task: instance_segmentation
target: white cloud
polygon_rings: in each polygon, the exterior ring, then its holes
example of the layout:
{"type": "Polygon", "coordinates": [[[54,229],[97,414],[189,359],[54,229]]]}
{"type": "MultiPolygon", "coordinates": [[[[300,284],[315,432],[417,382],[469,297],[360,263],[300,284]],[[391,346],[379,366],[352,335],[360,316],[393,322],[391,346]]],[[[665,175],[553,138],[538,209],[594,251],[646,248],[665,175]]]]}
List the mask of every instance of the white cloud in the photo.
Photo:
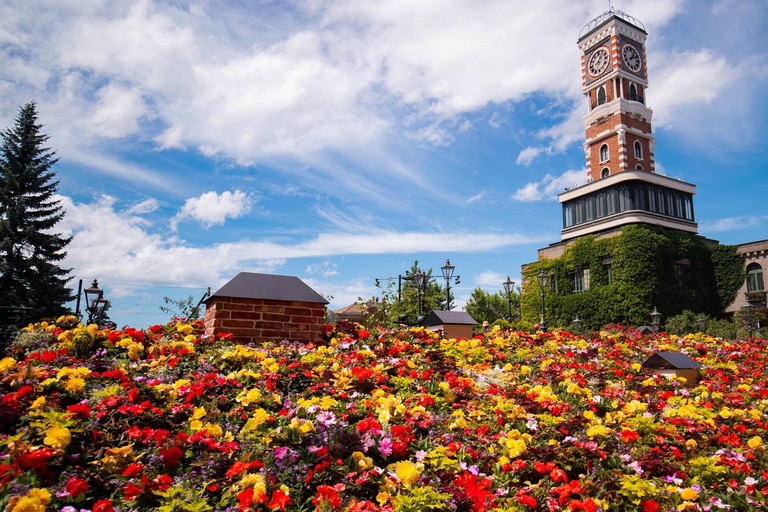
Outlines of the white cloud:
{"type": "Polygon", "coordinates": [[[548,174],[539,182],[529,182],[523,187],[517,190],[511,197],[518,201],[527,202],[556,199],[558,195],[566,189],[586,183],[587,174],[585,170],[574,171],[570,170],[559,176],[555,176],[548,174]]]}
{"type": "Polygon", "coordinates": [[[308,265],[305,270],[306,273],[310,275],[319,275],[323,277],[329,277],[338,274],[337,265],[327,261],[321,264],[313,265],[308,265]]]}
{"type": "Polygon", "coordinates": [[[473,196],[467,200],[467,203],[470,204],[479,201],[483,199],[486,193],[485,189],[479,193],[473,196]]]}
{"type": "Polygon", "coordinates": [[[252,195],[239,190],[232,192],[226,191],[220,194],[213,191],[207,192],[198,197],[188,199],[177,214],[171,220],[171,227],[175,230],[178,223],[185,219],[195,219],[207,229],[216,224],[224,225],[226,218],[238,218],[249,212],[253,200],[252,195]]]}
{"type": "Polygon", "coordinates": [[[745,229],[754,229],[759,227],[768,219],[768,215],[761,215],[748,215],[724,218],[715,220],[699,222],[699,231],[702,233],[716,233],[733,231],[745,229]]]}
{"type": "Polygon", "coordinates": [[[547,149],[540,147],[535,147],[531,146],[521,150],[515,162],[519,165],[528,165],[541,153],[547,149]]]}
{"type": "Polygon", "coordinates": [[[155,212],[159,207],[159,203],[157,199],[154,198],[150,198],[135,204],[126,210],[126,214],[131,215],[138,215],[155,212]]]}
{"type": "Polygon", "coordinates": [[[61,203],[67,213],[57,227],[66,236],[73,236],[64,266],[74,269],[73,274],[80,276],[109,276],[113,281],[154,285],[219,286],[238,271],[269,272],[285,264],[286,260],[296,258],[359,254],[410,254],[433,251],[462,253],[485,251],[518,245],[544,242],[545,237],[533,238],[511,233],[441,232],[400,232],[372,229],[362,232],[321,233],[308,239],[280,243],[268,240],[246,240],[228,243],[217,243],[205,246],[193,246],[178,238],[148,231],[142,218],[116,210],[116,198],[104,196],[90,203],[74,203],[70,197],[60,196],[61,203]]]}
{"type": "Polygon", "coordinates": [[[507,276],[497,272],[489,271],[485,271],[478,275],[475,279],[475,283],[479,285],[489,286],[493,286],[501,288],[503,287],[502,283],[505,281],[507,276]]]}

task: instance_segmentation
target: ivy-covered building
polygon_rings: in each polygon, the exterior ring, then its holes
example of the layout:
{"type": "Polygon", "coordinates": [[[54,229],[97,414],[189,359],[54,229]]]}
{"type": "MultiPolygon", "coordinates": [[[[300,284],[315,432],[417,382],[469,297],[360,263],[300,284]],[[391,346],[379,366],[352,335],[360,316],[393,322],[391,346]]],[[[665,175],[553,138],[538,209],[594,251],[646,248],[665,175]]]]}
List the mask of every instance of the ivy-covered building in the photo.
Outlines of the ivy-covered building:
{"type": "Polygon", "coordinates": [[[522,316],[531,321],[538,320],[541,310],[541,288],[536,277],[543,273],[548,278],[544,293],[548,326],[569,326],[578,315],[586,328],[597,328],[612,322],[638,326],[649,322],[649,315],[656,308],[666,317],[688,310],[717,316],[732,304],[744,279],[744,257],[735,246],[725,246],[698,234],[694,205],[695,185],[656,173],[654,153],[655,139],[652,133],[652,111],[645,103],[645,91],[648,85],[645,43],[648,34],[641,22],[623,12],[611,9],[590,22],[581,32],[578,42],[582,55],[582,88],[587,101],[587,113],[583,116],[588,182],[559,194],[563,225],[560,241],[538,250],[538,261],[523,266],[522,316]]]}

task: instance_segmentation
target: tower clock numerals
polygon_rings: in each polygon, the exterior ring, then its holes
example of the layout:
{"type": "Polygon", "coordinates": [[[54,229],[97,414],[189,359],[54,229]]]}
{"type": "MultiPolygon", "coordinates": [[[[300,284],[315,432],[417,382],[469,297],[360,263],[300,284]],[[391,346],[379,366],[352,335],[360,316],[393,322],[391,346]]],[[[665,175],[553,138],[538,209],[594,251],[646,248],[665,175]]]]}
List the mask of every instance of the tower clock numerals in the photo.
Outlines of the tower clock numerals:
{"type": "Polygon", "coordinates": [[[642,63],[640,55],[636,48],[628,43],[623,46],[622,51],[622,58],[626,67],[631,71],[636,73],[641,69],[642,63]]]}
{"type": "Polygon", "coordinates": [[[594,78],[603,74],[606,70],[610,62],[610,54],[609,49],[605,46],[601,46],[592,53],[587,64],[587,70],[590,76],[594,78]]]}

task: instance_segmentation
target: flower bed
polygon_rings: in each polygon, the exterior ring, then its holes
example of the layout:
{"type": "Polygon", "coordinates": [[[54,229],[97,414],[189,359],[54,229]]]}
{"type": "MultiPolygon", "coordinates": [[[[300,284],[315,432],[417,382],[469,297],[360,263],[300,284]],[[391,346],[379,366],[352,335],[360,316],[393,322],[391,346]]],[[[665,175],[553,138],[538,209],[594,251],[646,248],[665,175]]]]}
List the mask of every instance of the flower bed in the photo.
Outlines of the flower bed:
{"type": "Polygon", "coordinates": [[[370,332],[347,324],[343,332],[329,331],[326,344],[285,343],[243,347],[224,337],[202,338],[200,324],[174,323],[145,330],[99,331],[95,326],[81,327],[70,317],[27,328],[12,345],[10,357],[0,360],[0,506],[15,512],[45,510],[108,512],[112,510],[210,511],[283,510],[417,511],[432,510],[743,510],[765,507],[768,500],[766,342],[759,339],[733,343],[703,336],[642,338],[616,329],[583,338],[565,332],[533,334],[493,331],[472,340],[445,340],[423,329],[370,332]],[[639,365],[655,350],[682,351],[704,365],[700,385],[690,389],[678,380],[655,376],[639,365]]]}

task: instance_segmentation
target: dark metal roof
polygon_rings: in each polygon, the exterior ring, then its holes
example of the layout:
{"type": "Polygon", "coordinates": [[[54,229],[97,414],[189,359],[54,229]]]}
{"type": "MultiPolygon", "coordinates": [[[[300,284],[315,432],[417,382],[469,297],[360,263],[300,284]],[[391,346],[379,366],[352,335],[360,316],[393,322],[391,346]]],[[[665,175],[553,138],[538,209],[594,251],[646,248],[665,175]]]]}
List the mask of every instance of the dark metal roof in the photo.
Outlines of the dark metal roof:
{"type": "Polygon", "coordinates": [[[647,368],[680,369],[695,369],[702,368],[702,365],[684,354],[677,352],[656,352],[646,360],[641,366],[647,368]]]}
{"type": "Polygon", "coordinates": [[[205,302],[218,297],[247,298],[318,303],[326,304],[329,302],[302,281],[298,277],[255,273],[241,272],[208,298],[205,302]]]}
{"type": "Polygon", "coordinates": [[[647,34],[644,25],[636,18],[622,11],[611,8],[610,10],[603,13],[585,25],[580,32],[578,41],[580,41],[612,19],[617,19],[647,34]]]}
{"type": "Polygon", "coordinates": [[[462,325],[476,325],[478,322],[470,316],[467,312],[461,311],[439,311],[433,310],[422,322],[422,326],[429,326],[445,324],[462,325]]]}

